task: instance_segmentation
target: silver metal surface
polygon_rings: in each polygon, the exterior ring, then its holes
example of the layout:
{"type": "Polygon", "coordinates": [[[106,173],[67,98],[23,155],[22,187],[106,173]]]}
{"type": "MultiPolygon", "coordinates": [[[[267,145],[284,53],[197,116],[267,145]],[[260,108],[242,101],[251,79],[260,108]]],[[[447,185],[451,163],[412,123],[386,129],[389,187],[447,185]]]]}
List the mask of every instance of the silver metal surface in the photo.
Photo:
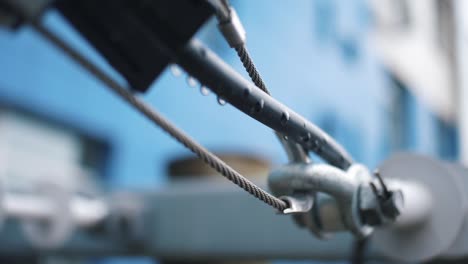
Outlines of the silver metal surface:
{"type": "MultiPolygon", "coordinates": [[[[324,193],[336,200],[336,203],[329,202],[321,204],[322,200],[315,201],[314,208],[310,214],[319,214],[323,212],[334,212],[333,217],[340,217],[333,222],[341,221],[343,225],[334,225],[333,230],[326,230],[327,225],[320,223],[310,223],[310,229],[315,233],[320,229],[325,232],[328,231],[335,231],[336,226],[343,226],[345,230],[350,230],[357,236],[361,237],[369,235],[372,230],[371,226],[365,226],[361,221],[359,209],[359,191],[363,183],[370,182],[371,179],[370,174],[365,167],[356,164],[351,166],[347,172],[326,164],[290,164],[282,167],[272,172],[269,177],[269,186],[275,195],[287,195],[297,191],[312,194],[318,192],[324,193]],[[330,210],[330,204],[339,207],[335,210],[330,210]],[[323,210],[321,206],[326,206],[323,210]]],[[[324,216],[319,216],[307,217],[303,222],[317,221],[324,216]]]]}
{"type": "Polygon", "coordinates": [[[291,140],[286,139],[285,136],[281,135],[281,134],[277,132],[275,133],[287,155],[289,163],[310,163],[311,161],[307,153],[302,146],[291,140]]]}
{"type": "Polygon", "coordinates": [[[313,205],[313,195],[303,194],[299,196],[300,195],[283,196],[279,198],[283,200],[290,206],[282,212],[285,214],[292,214],[309,212],[311,209],[313,205]]]}
{"type": "Polygon", "coordinates": [[[218,27],[221,32],[231,47],[239,46],[244,44],[246,39],[246,32],[234,8],[230,7],[229,10],[229,20],[225,21],[220,21],[218,27]]]}
{"type": "MultiPolygon", "coordinates": [[[[311,161],[309,157],[307,152],[301,146],[295,142],[289,140],[280,134],[281,133],[276,132],[275,134],[280,142],[287,155],[289,162],[292,163],[309,164],[311,161]]],[[[279,197],[288,202],[289,207],[283,211],[283,213],[287,214],[303,212],[308,212],[312,208],[314,201],[314,195],[311,193],[302,193],[300,198],[296,197],[283,196],[279,197]]],[[[293,220],[297,221],[297,217],[293,220]]],[[[302,223],[297,223],[300,225],[302,223]]]]}

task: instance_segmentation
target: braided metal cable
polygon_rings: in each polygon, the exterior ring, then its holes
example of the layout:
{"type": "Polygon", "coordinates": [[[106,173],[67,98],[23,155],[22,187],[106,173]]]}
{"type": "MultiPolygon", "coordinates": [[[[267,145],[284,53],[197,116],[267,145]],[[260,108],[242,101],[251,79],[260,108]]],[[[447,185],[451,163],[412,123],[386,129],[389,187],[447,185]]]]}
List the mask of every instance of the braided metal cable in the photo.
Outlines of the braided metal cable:
{"type": "MultiPolygon", "coordinates": [[[[267,94],[271,95],[270,91],[269,91],[259,73],[254,64],[252,59],[245,46],[246,45],[235,46],[235,49],[240,59],[244,66],[252,81],[256,86],[267,94]]],[[[275,134],[282,143],[283,147],[287,153],[292,153],[287,155],[290,156],[296,154],[295,158],[289,161],[296,161],[307,163],[311,161],[308,158],[307,153],[304,152],[303,148],[296,144],[284,143],[283,134],[282,136],[279,132],[275,132],[275,134]]]]}
{"type": "Polygon", "coordinates": [[[95,65],[59,38],[54,33],[38,23],[32,25],[43,36],[62,50],[69,56],[78,63],[90,73],[105,84],[109,88],[127,102],[137,109],[141,113],[194,153],[207,164],[232,182],[262,201],[282,212],[289,206],[282,200],[273,196],[260,188],[244,177],[215,155],[201,145],[178,128],[147,104],[124,87],[119,84],[102,71],[95,65]]]}
{"type": "Polygon", "coordinates": [[[245,46],[243,45],[239,45],[241,46],[236,46],[235,49],[243,65],[254,84],[259,88],[266,93],[270,95],[270,93],[261,77],[252,60],[245,46]]]}

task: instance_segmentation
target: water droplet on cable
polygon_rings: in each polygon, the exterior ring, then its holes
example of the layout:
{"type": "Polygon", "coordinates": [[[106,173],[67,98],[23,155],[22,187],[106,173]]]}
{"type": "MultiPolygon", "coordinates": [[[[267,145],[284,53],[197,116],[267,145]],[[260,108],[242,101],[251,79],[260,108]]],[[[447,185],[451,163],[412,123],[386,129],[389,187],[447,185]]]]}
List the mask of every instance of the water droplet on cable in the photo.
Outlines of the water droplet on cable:
{"type": "Polygon", "coordinates": [[[181,76],[182,72],[181,68],[178,66],[174,64],[175,65],[172,65],[170,66],[170,70],[173,76],[177,77],[181,76]]]}
{"type": "Polygon", "coordinates": [[[315,152],[316,150],[316,152],[320,150],[321,146],[321,144],[319,140],[317,139],[316,138],[313,142],[313,148],[315,152]]]}
{"type": "Polygon", "coordinates": [[[197,80],[191,76],[188,76],[187,79],[187,84],[191,87],[195,87],[199,84],[197,80]]]}
{"type": "Polygon", "coordinates": [[[255,112],[259,112],[262,111],[262,110],[264,106],[264,101],[263,99],[257,102],[256,103],[253,109],[254,109],[255,112]]]}
{"type": "Polygon", "coordinates": [[[250,94],[250,87],[248,87],[244,89],[243,94],[244,97],[248,97],[250,94]]]}
{"type": "Polygon", "coordinates": [[[310,133],[306,133],[303,137],[302,135],[302,141],[307,142],[311,139],[311,134],[310,133]]]}
{"type": "Polygon", "coordinates": [[[202,85],[200,88],[200,90],[201,94],[205,96],[209,95],[210,91],[207,87],[202,85]]]}
{"type": "Polygon", "coordinates": [[[280,118],[281,123],[283,126],[286,125],[289,120],[289,113],[287,112],[283,112],[281,116],[281,120],[280,118]]]}
{"type": "Polygon", "coordinates": [[[222,106],[226,104],[226,103],[225,99],[219,96],[217,99],[218,103],[218,104],[222,106]]]}

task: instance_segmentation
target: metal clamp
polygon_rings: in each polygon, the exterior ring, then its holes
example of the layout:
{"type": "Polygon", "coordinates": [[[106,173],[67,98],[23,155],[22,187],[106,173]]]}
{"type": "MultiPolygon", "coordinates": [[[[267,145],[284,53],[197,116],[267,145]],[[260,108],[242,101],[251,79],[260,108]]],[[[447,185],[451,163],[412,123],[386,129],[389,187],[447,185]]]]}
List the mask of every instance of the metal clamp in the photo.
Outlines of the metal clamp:
{"type": "MultiPolygon", "coordinates": [[[[372,213],[376,207],[380,213],[383,207],[394,208],[393,199],[381,199],[380,195],[375,195],[371,186],[375,187],[371,174],[364,166],[357,164],[352,165],[347,172],[327,164],[299,164],[295,163],[283,166],[270,174],[269,179],[269,186],[275,195],[284,195],[300,193],[309,195],[297,198],[293,196],[281,198],[290,204],[291,208],[286,212],[295,213],[303,213],[294,219],[301,225],[306,227],[319,237],[325,237],[324,233],[349,230],[359,237],[365,237],[371,233],[374,225],[379,225],[385,221],[370,222],[363,218],[363,204],[372,204],[372,213]],[[312,202],[317,194],[319,198],[312,202]],[[372,195],[365,195],[370,191],[372,195]]],[[[393,209],[392,213],[381,213],[389,220],[393,219],[399,213],[393,209]]],[[[387,189],[388,194],[392,192],[387,189]]]]}

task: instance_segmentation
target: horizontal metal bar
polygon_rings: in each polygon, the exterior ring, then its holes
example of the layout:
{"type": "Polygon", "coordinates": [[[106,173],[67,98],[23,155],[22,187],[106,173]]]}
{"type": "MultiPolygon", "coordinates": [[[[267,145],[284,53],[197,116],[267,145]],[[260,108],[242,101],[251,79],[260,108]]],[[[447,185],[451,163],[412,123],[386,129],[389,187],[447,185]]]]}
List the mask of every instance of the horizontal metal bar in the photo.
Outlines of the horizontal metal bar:
{"type": "MultiPolygon", "coordinates": [[[[276,214],[257,200],[244,194],[239,190],[226,182],[197,181],[188,183],[172,184],[158,191],[128,193],[144,203],[145,213],[142,221],[143,239],[136,244],[113,232],[111,221],[104,222],[102,226],[91,229],[78,228],[72,238],[61,248],[51,251],[41,251],[41,254],[51,253],[65,256],[85,256],[142,255],[169,260],[205,260],[280,259],[344,260],[349,258],[352,248],[353,237],[347,233],[342,233],[329,240],[319,240],[306,230],[296,226],[290,216],[276,214]]],[[[37,253],[29,244],[18,227],[18,222],[9,221],[0,233],[0,256],[9,255],[31,255],[37,253]]],[[[116,204],[121,204],[123,200],[114,198],[110,200],[116,204]]],[[[378,257],[371,248],[369,255],[372,258],[378,257]]]]}
{"type": "MultiPolygon", "coordinates": [[[[276,214],[267,207],[253,198],[245,195],[234,187],[220,182],[197,181],[189,184],[173,184],[162,190],[150,195],[153,202],[151,211],[155,213],[153,229],[147,231],[153,235],[148,250],[165,259],[184,260],[212,260],[221,259],[225,260],[258,259],[304,259],[327,260],[347,260],[352,252],[353,235],[346,233],[338,233],[332,238],[328,240],[321,240],[314,237],[308,230],[299,228],[290,216],[276,214]]],[[[366,255],[372,258],[379,257],[372,249],[366,255]]]]}
{"type": "Polygon", "coordinates": [[[352,162],[351,156],[335,141],[319,128],[286,106],[282,104],[256,87],[235,71],[214,53],[197,41],[193,39],[177,57],[177,63],[183,68],[192,76],[208,87],[219,96],[246,114],[260,122],[303,146],[307,150],[316,153],[330,164],[346,170],[352,162]]]}

